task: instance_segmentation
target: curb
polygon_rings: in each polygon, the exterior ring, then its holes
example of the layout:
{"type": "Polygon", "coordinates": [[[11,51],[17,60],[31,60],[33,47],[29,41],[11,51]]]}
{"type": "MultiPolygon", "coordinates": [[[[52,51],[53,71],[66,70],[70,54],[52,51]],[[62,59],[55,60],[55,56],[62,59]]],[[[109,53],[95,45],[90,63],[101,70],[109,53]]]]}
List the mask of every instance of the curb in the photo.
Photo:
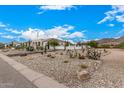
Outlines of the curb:
{"type": "Polygon", "coordinates": [[[21,74],[32,83],[37,87],[40,88],[66,88],[66,86],[63,86],[65,85],[59,83],[55,80],[51,79],[51,78],[44,75],[40,73],[36,72],[31,69],[30,69],[26,66],[22,64],[15,61],[15,60],[8,57],[6,55],[0,54],[0,58],[1,58],[16,70],[21,74]]]}

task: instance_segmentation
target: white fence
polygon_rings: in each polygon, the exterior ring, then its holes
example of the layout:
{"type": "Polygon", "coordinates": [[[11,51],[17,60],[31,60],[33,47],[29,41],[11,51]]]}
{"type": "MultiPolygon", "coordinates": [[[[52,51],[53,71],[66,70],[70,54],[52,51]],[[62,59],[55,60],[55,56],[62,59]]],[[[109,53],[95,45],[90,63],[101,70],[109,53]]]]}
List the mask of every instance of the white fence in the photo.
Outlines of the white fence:
{"type": "MultiPolygon", "coordinates": [[[[66,49],[70,49],[71,50],[75,48],[76,49],[81,49],[81,46],[67,46],[66,49]]],[[[57,46],[54,48],[58,49],[64,49],[64,46],[57,46]]],[[[50,46],[50,49],[53,49],[53,47],[50,46]]]]}

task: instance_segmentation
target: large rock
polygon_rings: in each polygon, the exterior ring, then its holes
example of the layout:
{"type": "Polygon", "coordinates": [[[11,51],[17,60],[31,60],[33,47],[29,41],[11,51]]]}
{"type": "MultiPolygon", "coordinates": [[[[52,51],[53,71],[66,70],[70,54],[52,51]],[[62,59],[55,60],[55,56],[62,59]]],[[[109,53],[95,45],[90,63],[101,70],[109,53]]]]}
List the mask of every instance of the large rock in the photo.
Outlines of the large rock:
{"type": "Polygon", "coordinates": [[[89,72],[85,70],[80,70],[82,71],[77,71],[77,76],[79,80],[86,80],[90,78],[90,76],[89,72]]]}

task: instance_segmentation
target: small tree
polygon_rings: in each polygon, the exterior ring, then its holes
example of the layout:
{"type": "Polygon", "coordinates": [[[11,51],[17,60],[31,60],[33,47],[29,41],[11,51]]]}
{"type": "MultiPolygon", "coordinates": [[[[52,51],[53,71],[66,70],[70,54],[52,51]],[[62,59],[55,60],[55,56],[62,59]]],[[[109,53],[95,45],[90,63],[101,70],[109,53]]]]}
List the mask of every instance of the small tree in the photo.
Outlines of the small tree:
{"type": "Polygon", "coordinates": [[[98,43],[95,41],[89,41],[91,42],[87,43],[87,45],[92,46],[90,47],[97,48],[98,47],[98,43]]]}
{"type": "Polygon", "coordinates": [[[55,52],[55,47],[59,45],[59,44],[58,40],[52,39],[48,41],[49,43],[49,45],[53,46],[55,52]]]}

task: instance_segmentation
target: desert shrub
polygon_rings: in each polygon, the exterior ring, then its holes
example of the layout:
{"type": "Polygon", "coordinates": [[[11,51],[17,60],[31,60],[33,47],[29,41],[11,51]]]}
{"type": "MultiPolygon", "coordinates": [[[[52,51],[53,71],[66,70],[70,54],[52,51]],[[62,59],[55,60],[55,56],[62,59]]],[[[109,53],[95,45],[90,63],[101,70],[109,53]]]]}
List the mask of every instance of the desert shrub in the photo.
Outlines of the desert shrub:
{"type": "Polygon", "coordinates": [[[55,54],[58,54],[58,52],[55,52],[55,54]]]}
{"type": "Polygon", "coordinates": [[[81,59],[85,59],[84,55],[79,54],[79,57],[77,58],[81,59]]]}
{"type": "Polygon", "coordinates": [[[51,54],[48,54],[47,57],[51,57],[51,54]]]}
{"type": "Polygon", "coordinates": [[[85,69],[89,67],[88,66],[83,64],[81,64],[80,67],[81,69],[85,69]]]}
{"type": "Polygon", "coordinates": [[[109,52],[105,49],[103,50],[105,54],[106,53],[109,52]]]}
{"type": "Polygon", "coordinates": [[[69,57],[72,58],[76,58],[77,56],[77,52],[73,51],[68,51],[69,57]]]}
{"type": "Polygon", "coordinates": [[[62,51],[60,54],[61,55],[63,55],[62,51]]]}
{"type": "Polygon", "coordinates": [[[34,47],[30,46],[25,49],[28,51],[34,51],[34,47]]]}
{"type": "Polygon", "coordinates": [[[51,55],[51,58],[55,58],[55,56],[51,55]]]}
{"type": "Polygon", "coordinates": [[[65,59],[64,63],[68,63],[70,61],[66,60],[65,59]]]}
{"type": "Polygon", "coordinates": [[[41,52],[42,55],[45,53],[41,52]]]}
{"type": "Polygon", "coordinates": [[[74,54],[72,53],[70,53],[69,56],[70,58],[74,58],[74,54]]]}
{"type": "Polygon", "coordinates": [[[87,54],[86,54],[89,59],[93,59],[96,60],[100,59],[101,55],[101,51],[99,51],[95,49],[88,49],[87,52],[87,54]]]}

